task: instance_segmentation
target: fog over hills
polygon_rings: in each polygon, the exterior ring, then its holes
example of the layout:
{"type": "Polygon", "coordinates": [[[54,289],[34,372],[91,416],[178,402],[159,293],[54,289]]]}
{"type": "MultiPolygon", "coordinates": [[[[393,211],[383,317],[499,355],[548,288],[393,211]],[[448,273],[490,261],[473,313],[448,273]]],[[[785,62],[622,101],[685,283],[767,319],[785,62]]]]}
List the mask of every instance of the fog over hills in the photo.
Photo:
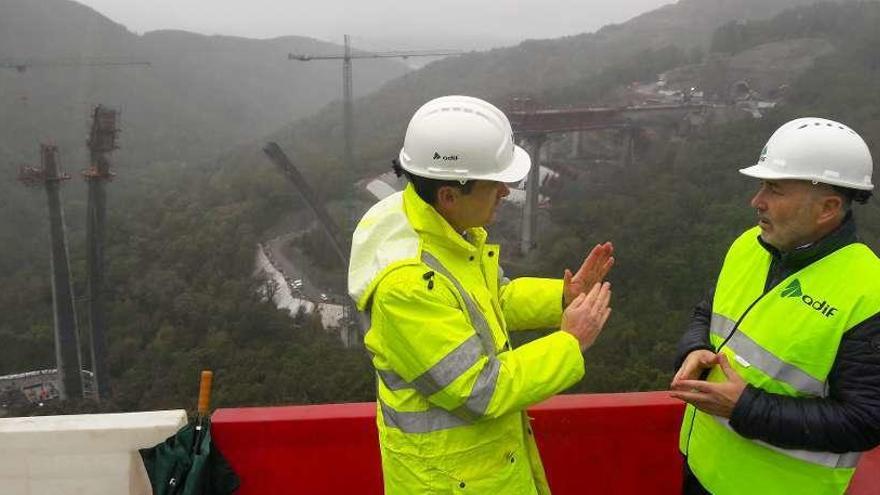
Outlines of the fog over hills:
{"type": "MultiPolygon", "coordinates": [[[[341,95],[340,62],[291,62],[286,59],[289,52],[321,54],[342,52],[339,46],[304,37],[290,36],[261,40],[224,36],[207,36],[179,31],[153,31],[140,36],[89,8],[68,0],[1,0],[0,5],[0,61],[17,63],[34,62],[23,72],[3,68],[0,74],[0,111],[6,117],[0,125],[0,158],[20,160],[35,154],[37,137],[57,141],[65,153],[82,148],[82,138],[91,106],[100,103],[121,109],[123,136],[120,160],[141,163],[159,160],[186,161],[206,159],[231,146],[272,131],[284,123],[310,114],[341,95]],[[75,64],[146,60],[150,67],[88,67],[75,64]]],[[[392,59],[359,64],[355,72],[357,93],[364,94],[406,71],[406,65],[392,59]]]]}
{"type": "MultiPolygon", "coordinates": [[[[515,46],[448,57],[390,82],[376,92],[361,98],[356,102],[357,152],[360,174],[371,173],[386,166],[395,146],[398,146],[408,118],[419,105],[431,98],[446,94],[465,94],[486,98],[502,106],[513,96],[529,95],[536,96],[585,84],[608,67],[647,51],[673,47],[686,53],[693,51],[700,56],[708,50],[712,35],[718,27],[728,22],[766,19],[788,8],[812,4],[816,0],[682,0],[638,16],[624,23],[606,26],[595,32],[553,39],[525,41],[515,46]]],[[[340,156],[338,108],[328,107],[314,116],[291,124],[269,136],[305,158],[304,168],[318,156],[324,162],[338,160],[340,156]]],[[[246,166],[258,159],[259,151],[254,148],[249,151],[239,150],[223,158],[227,164],[246,166]]]]}

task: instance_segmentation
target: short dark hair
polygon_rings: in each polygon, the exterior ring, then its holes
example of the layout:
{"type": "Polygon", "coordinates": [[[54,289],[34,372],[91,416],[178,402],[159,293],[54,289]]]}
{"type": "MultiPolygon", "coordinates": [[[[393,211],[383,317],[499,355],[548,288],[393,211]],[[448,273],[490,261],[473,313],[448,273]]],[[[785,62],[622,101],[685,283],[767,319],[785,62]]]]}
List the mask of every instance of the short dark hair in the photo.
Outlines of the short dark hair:
{"type": "Polygon", "coordinates": [[[832,185],[833,190],[844,198],[844,205],[846,209],[850,208],[853,202],[864,204],[872,197],[872,191],[860,190],[839,186],[832,185]]]}
{"type": "Polygon", "coordinates": [[[414,175],[403,168],[398,159],[392,160],[392,169],[398,177],[404,176],[413,186],[419,197],[427,203],[432,205],[436,205],[437,199],[437,193],[441,187],[448,186],[456,188],[466,195],[471,193],[475,181],[472,180],[462,183],[456,180],[444,180],[427,178],[414,175]]]}

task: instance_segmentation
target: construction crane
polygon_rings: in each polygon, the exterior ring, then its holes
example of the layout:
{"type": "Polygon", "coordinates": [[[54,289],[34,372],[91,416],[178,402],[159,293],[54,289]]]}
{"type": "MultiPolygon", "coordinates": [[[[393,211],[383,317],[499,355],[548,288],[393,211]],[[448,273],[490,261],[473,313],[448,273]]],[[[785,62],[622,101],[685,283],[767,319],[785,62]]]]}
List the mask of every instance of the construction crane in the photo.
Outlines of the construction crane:
{"type": "Polygon", "coordinates": [[[343,60],[343,122],[344,144],[344,162],[346,169],[350,171],[354,170],[353,161],[353,147],[354,139],[353,116],[353,93],[352,70],[352,60],[357,59],[400,58],[442,56],[461,54],[459,50],[413,50],[407,51],[367,52],[352,54],[349,35],[344,35],[344,53],[340,55],[326,55],[288,54],[289,61],[343,60]]]}
{"type": "Polygon", "coordinates": [[[32,68],[75,67],[105,67],[128,66],[150,66],[150,62],[145,61],[125,60],[113,60],[95,58],[91,59],[12,59],[0,60],[0,69],[13,69],[20,73],[23,73],[32,68]]]}
{"type": "MultiPolygon", "coordinates": [[[[311,187],[305,178],[276,142],[269,142],[264,146],[263,151],[269,158],[285,175],[298,191],[315,216],[318,224],[323,229],[330,246],[337,256],[341,266],[347,266],[349,261],[350,243],[340,232],[340,230],[327,211],[324,204],[311,187]]],[[[348,316],[355,315],[361,331],[366,332],[369,327],[365,318],[358,311],[352,300],[348,300],[343,306],[343,314],[346,321],[348,316]]],[[[352,347],[359,341],[360,336],[350,328],[343,328],[342,340],[346,347],[352,347]]]]}

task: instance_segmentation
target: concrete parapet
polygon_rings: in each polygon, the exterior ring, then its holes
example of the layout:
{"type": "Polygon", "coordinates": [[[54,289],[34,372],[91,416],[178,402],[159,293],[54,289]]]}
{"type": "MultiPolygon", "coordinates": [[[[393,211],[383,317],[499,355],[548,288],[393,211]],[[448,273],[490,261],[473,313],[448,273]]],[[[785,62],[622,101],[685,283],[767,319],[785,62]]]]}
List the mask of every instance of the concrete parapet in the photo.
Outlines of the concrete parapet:
{"type": "Polygon", "coordinates": [[[153,446],[170,436],[187,422],[185,410],[172,410],[132,413],[6,418],[0,419],[0,493],[7,495],[31,495],[118,494],[148,495],[152,492],[137,449],[153,446]]]}

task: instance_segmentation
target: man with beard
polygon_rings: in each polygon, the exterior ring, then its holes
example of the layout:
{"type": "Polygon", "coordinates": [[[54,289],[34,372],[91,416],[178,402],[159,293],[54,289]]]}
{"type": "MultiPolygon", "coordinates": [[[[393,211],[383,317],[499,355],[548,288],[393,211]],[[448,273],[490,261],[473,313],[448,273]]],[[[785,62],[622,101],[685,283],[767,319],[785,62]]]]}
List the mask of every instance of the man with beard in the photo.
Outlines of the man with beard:
{"type": "Polygon", "coordinates": [[[816,118],[803,118],[786,123],[771,136],[756,165],[739,171],[762,182],[750,205],[757,211],[758,225],[742,234],[730,247],[711,295],[695,309],[689,328],[679,344],[679,369],[672,382],[672,396],[688,402],[680,435],[680,451],[686,456],[684,494],[800,493],[844,494],[861,453],[880,444],[880,262],[871,249],[858,241],[851,206],[853,202],[864,203],[871,195],[872,158],[867,146],[858,134],[839,122],[816,118]]]}

